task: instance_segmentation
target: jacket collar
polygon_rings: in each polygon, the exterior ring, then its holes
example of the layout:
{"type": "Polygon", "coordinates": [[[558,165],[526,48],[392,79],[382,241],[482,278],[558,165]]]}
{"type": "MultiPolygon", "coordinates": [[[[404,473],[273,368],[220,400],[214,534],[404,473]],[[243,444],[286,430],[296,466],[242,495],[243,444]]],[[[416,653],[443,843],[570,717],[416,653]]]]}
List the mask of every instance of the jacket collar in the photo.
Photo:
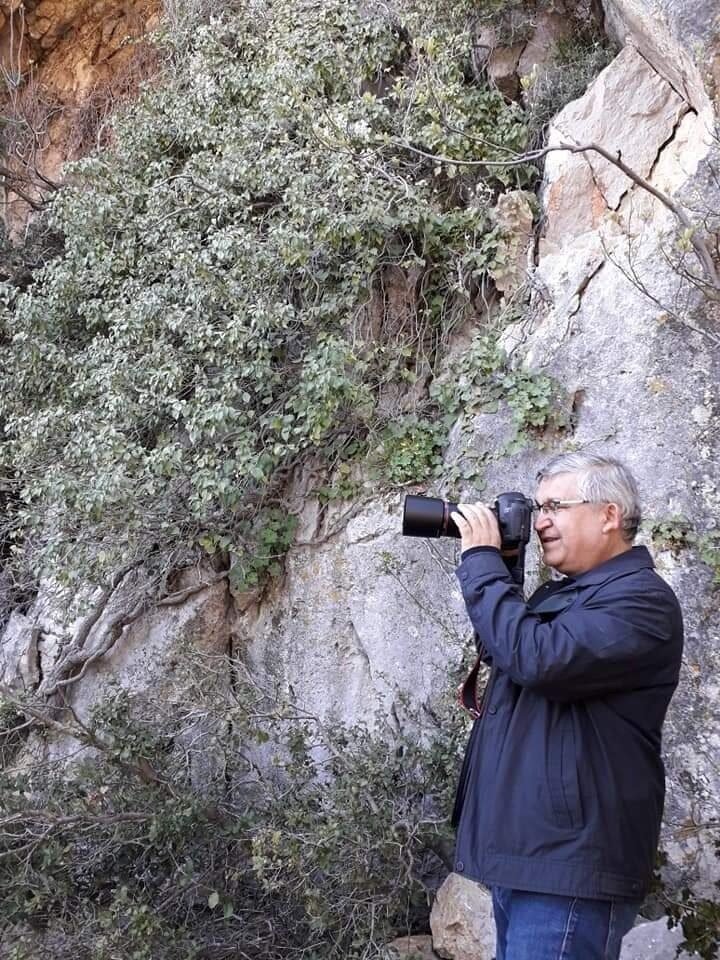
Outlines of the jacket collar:
{"type": "Polygon", "coordinates": [[[590,585],[597,585],[612,579],[632,573],[645,568],[654,568],[654,563],[647,548],[643,546],[635,546],[630,549],[614,557],[583,573],[568,579],[568,583],[572,582],[577,586],[584,587],[590,585]]]}

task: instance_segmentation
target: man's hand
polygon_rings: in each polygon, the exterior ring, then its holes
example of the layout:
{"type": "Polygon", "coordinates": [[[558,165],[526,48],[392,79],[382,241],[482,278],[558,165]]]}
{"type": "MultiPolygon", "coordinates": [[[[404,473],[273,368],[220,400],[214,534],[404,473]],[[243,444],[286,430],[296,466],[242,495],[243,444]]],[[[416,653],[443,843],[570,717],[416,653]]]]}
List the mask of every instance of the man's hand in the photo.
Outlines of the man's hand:
{"type": "Polygon", "coordinates": [[[458,504],[459,513],[454,511],[451,515],[461,534],[461,548],[463,552],[475,546],[489,546],[501,549],[501,536],[497,520],[494,513],[486,506],[480,503],[474,504],[458,504]]]}

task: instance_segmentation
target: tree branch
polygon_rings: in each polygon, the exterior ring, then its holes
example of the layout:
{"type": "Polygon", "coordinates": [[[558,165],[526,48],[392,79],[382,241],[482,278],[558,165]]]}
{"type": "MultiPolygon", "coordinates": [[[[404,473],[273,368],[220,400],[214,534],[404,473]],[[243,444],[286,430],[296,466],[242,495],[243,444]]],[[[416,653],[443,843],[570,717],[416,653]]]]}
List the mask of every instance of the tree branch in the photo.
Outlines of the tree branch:
{"type": "Polygon", "coordinates": [[[468,160],[456,159],[440,154],[433,154],[415,147],[407,142],[392,141],[397,146],[434,161],[460,166],[492,168],[499,167],[503,168],[520,166],[540,160],[553,152],[586,153],[596,153],[618,169],[634,183],[654,197],[673,213],[679,222],[688,232],[688,238],[714,291],[720,292],[720,279],[710,249],[682,207],[630,167],[622,159],[620,150],[615,154],[598,144],[593,142],[582,144],[566,142],[547,146],[518,155],[511,159],[494,161],[490,160],[468,160]]]}
{"type": "Polygon", "coordinates": [[[203,582],[166,596],[155,602],[155,607],[166,607],[180,604],[194,595],[210,587],[227,578],[228,574],[227,571],[217,574],[208,581],[203,582]]]}

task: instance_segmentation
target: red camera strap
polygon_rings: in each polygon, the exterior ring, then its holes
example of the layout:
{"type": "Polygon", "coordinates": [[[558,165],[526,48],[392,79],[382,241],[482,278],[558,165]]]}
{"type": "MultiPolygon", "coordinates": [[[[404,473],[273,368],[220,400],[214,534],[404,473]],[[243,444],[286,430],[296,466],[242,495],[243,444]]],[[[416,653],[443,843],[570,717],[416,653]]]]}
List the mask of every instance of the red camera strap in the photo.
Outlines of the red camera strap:
{"type": "Polygon", "coordinates": [[[457,699],[460,706],[470,714],[473,719],[477,719],[481,716],[483,707],[483,700],[478,701],[477,692],[478,676],[482,661],[483,649],[480,654],[471,670],[463,682],[457,689],[457,699]]]}

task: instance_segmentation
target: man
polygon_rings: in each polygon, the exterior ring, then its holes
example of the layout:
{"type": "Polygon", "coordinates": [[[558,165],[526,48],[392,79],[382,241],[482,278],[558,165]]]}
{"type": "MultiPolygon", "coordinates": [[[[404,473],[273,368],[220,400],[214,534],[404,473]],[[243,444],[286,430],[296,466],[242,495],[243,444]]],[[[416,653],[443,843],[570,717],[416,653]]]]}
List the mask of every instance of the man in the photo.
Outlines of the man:
{"type": "Polygon", "coordinates": [[[456,871],[492,888],[497,937],[497,960],[617,960],[623,935],[630,929],[652,876],[664,799],[664,769],[661,757],[661,726],[678,679],[683,643],[682,617],[675,594],[655,572],[648,550],[632,545],[641,516],[636,484],[628,470],[617,460],[584,454],[555,457],[538,475],[536,530],[545,562],[567,578],[541,585],[527,604],[502,559],[500,534],[494,514],[482,504],[463,505],[452,515],[461,533],[462,558],[457,574],[483,658],[492,668],[465,757],[454,818],[457,826],[456,871]]]}

